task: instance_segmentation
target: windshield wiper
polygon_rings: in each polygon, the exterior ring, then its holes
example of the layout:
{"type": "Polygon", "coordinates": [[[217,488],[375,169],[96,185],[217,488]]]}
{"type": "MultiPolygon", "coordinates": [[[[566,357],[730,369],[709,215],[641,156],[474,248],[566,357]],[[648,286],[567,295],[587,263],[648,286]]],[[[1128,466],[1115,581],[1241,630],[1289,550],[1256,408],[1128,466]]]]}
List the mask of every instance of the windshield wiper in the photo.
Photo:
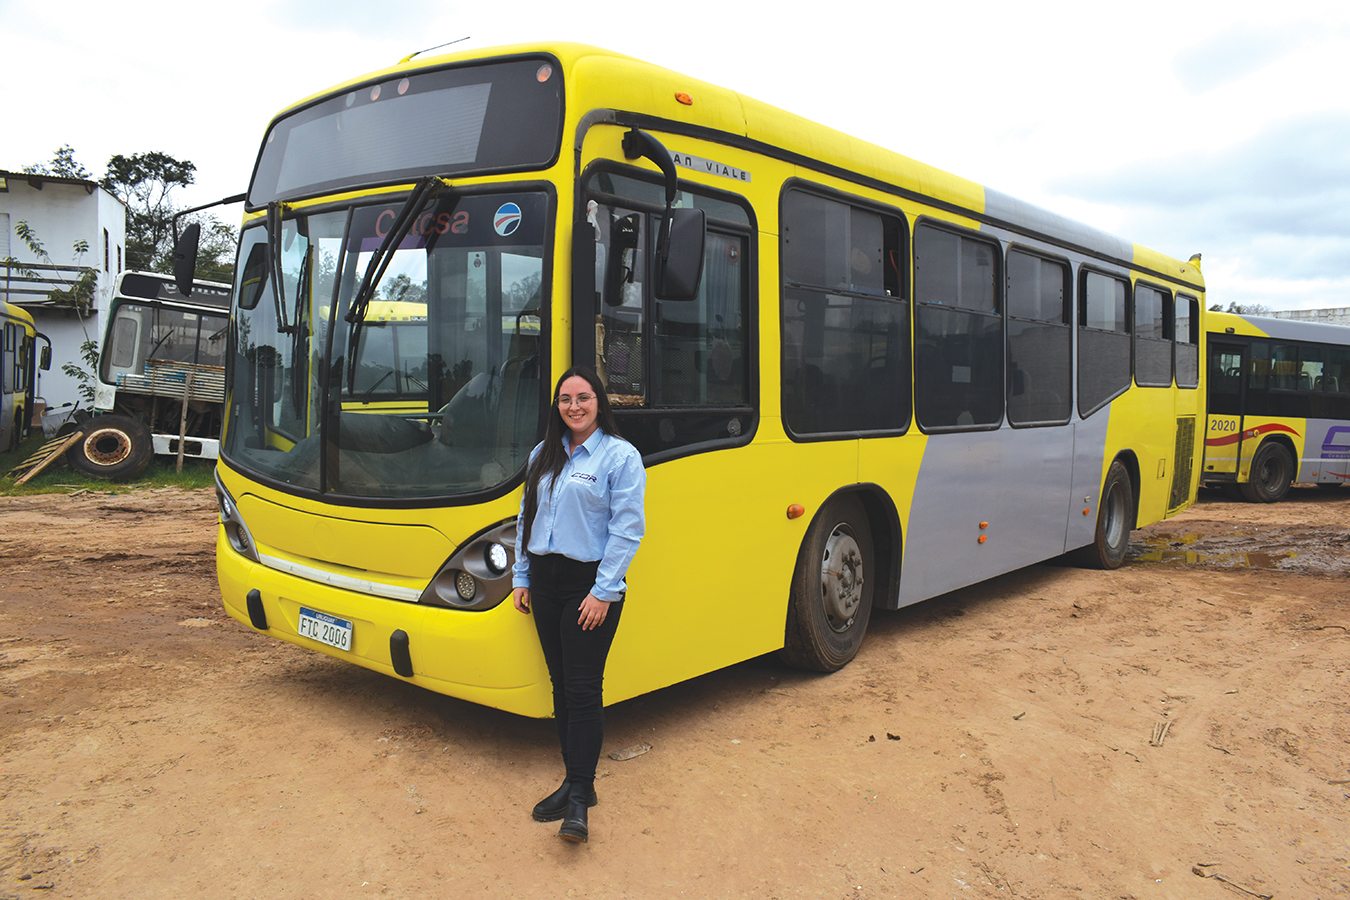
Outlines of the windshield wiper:
{"type": "Polygon", "coordinates": [[[277,200],[267,206],[267,249],[270,266],[270,275],[273,281],[273,290],[278,334],[291,334],[293,326],[288,323],[285,308],[282,256],[282,204],[277,200]]]}
{"type": "Polygon", "coordinates": [[[356,360],[360,337],[369,303],[392,258],[392,250],[398,247],[407,236],[423,206],[438,195],[442,186],[448,183],[440,176],[428,176],[419,180],[400,210],[391,228],[369,261],[361,284],[345,317],[350,326],[347,351],[348,373],[348,394],[355,394],[356,360]]]}

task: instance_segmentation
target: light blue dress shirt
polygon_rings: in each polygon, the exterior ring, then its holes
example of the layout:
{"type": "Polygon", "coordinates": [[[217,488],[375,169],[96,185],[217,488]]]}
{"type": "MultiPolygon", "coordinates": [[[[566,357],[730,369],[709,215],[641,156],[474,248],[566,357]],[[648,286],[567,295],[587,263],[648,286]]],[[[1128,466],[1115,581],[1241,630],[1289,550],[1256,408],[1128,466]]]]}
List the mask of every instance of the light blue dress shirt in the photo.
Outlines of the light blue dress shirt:
{"type": "MultiPolygon", "coordinates": [[[[627,588],[624,577],[645,532],[644,499],[646,478],[641,456],[629,442],[597,429],[570,457],[554,486],[547,474],[541,479],[538,492],[538,505],[527,550],[537,555],[559,554],[581,562],[600,561],[592,595],[605,602],[622,600],[627,588]]],[[[513,571],[513,587],[530,587],[530,561],[521,544],[524,533],[523,508],[517,523],[516,559],[513,571]]],[[[543,445],[536,446],[529,457],[532,463],[543,445]]],[[[571,436],[562,438],[566,446],[571,436]]]]}

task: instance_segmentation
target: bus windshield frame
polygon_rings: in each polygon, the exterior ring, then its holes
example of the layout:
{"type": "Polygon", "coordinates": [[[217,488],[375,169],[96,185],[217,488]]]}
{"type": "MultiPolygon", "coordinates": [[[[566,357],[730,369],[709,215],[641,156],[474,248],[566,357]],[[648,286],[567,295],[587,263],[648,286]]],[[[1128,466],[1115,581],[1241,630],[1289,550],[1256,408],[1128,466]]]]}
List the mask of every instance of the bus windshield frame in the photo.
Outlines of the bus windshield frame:
{"type": "Polygon", "coordinates": [[[532,183],[444,193],[417,211],[410,233],[390,254],[389,266],[364,309],[350,316],[359,285],[400,204],[388,198],[281,218],[280,242],[268,242],[266,219],[243,232],[231,325],[230,411],[220,456],[231,466],[290,492],[364,504],[472,503],[513,488],[536,439],[543,402],[540,379],[545,357],[555,194],[548,185],[532,183]],[[355,344],[356,375],[349,381],[347,353],[355,344]],[[269,245],[282,248],[278,267],[268,259],[269,245]],[[282,273],[281,298],[274,292],[275,271],[282,273]]]}

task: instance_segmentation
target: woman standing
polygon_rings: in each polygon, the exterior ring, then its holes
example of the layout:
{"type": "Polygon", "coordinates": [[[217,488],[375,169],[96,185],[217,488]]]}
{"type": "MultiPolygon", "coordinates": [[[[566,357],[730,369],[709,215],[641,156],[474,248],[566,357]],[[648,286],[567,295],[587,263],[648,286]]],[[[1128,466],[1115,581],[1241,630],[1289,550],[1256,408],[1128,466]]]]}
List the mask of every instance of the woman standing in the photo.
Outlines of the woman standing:
{"type": "Polygon", "coordinates": [[[598,802],[593,783],[603,740],[603,677],[606,660],[621,614],[626,588],[624,578],[644,533],[645,472],[639,452],[619,436],[603,385],[591,369],[575,366],[564,373],[557,383],[543,441],[531,453],[518,525],[512,601],[520,612],[533,615],[552,684],[554,712],[566,773],[562,786],[534,806],[533,817],[540,822],[564,819],[558,835],[575,843],[588,840],[588,809],[598,802]]]}

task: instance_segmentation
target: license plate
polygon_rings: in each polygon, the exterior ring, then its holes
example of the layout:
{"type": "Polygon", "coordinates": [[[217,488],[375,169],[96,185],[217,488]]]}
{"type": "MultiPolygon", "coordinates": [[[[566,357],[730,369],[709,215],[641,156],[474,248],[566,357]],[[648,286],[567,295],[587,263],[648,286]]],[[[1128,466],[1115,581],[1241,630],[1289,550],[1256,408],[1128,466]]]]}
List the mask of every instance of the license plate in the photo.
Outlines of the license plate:
{"type": "Polygon", "coordinates": [[[353,629],[352,622],[318,611],[302,607],[300,610],[297,630],[300,635],[346,651],[351,651],[353,629]]]}

